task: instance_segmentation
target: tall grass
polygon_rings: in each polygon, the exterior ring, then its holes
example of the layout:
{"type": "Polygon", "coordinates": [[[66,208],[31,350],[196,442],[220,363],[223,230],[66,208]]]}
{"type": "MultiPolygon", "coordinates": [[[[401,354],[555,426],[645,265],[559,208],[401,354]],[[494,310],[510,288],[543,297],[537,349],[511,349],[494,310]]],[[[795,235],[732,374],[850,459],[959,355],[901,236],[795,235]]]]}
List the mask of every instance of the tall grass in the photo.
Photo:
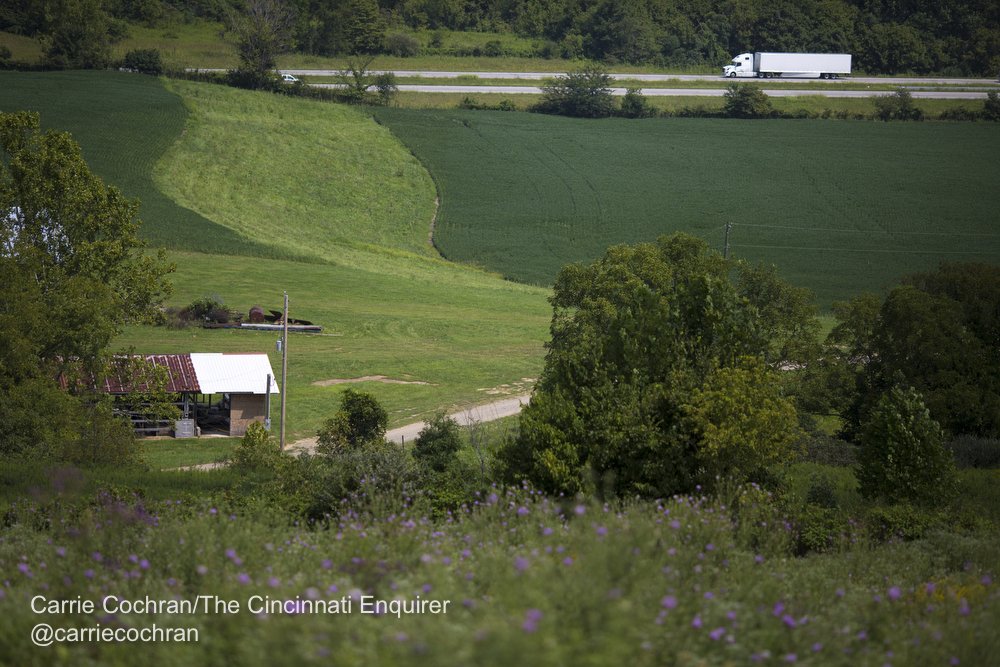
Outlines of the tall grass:
{"type": "Polygon", "coordinates": [[[154,174],[159,188],[177,202],[242,235],[276,247],[292,255],[308,256],[325,261],[339,261],[343,249],[381,247],[401,249],[427,256],[435,254],[427,238],[434,213],[434,187],[423,167],[383,128],[352,107],[180,81],[170,81],[169,88],[183,99],[189,114],[183,137],[164,154],[154,174]]]}

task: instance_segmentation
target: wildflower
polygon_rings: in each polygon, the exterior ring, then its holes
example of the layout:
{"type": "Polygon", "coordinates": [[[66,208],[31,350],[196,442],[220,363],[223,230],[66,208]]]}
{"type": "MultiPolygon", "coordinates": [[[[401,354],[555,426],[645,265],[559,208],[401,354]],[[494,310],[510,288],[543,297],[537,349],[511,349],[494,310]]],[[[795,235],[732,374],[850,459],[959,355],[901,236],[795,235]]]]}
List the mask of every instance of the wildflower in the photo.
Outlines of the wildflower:
{"type": "Polygon", "coordinates": [[[237,578],[238,582],[242,584],[250,584],[251,580],[250,576],[246,573],[240,573],[237,578]]]}
{"type": "Polygon", "coordinates": [[[691,625],[694,628],[699,629],[703,626],[703,622],[700,615],[696,615],[693,619],[691,625]]]}
{"type": "Polygon", "coordinates": [[[520,506],[517,510],[517,515],[522,517],[526,516],[530,513],[529,512],[528,508],[524,506],[520,506]]]}
{"type": "Polygon", "coordinates": [[[901,596],[901,591],[899,587],[893,586],[888,590],[887,595],[888,598],[893,601],[898,600],[901,596]]]}
{"type": "Polygon", "coordinates": [[[529,567],[529,563],[528,559],[520,556],[518,556],[514,562],[515,569],[519,572],[523,572],[529,567]]]}
{"type": "Polygon", "coordinates": [[[965,598],[961,598],[959,605],[959,614],[962,616],[968,616],[970,612],[970,607],[968,602],[965,598]]]}
{"type": "Polygon", "coordinates": [[[797,623],[795,619],[789,614],[782,615],[782,621],[785,626],[789,628],[793,629],[797,627],[797,623]]]}
{"type": "Polygon", "coordinates": [[[726,631],[725,628],[720,626],[711,631],[709,635],[712,640],[717,641],[724,636],[726,631]]]}
{"type": "Polygon", "coordinates": [[[207,574],[208,570],[207,566],[203,565],[198,565],[196,568],[196,572],[200,575],[205,576],[203,575],[207,574]]]}
{"type": "Polygon", "coordinates": [[[823,648],[823,644],[819,642],[817,642],[812,645],[812,651],[815,653],[821,652],[823,648]]]}
{"type": "Polygon", "coordinates": [[[562,561],[563,565],[568,566],[572,565],[574,561],[571,557],[567,556],[562,561]]]}
{"type": "Polygon", "coordinates": [[[586,510],[585,506],[581,504],[579,504],[575,506],[574,511],[577,516],[581,516],[585,514],[586,510]]]}
{"type": "Polygon", "coordinates": [[[661,600],[661,606],[667,609],[673,609],[677,607],[678,602],[676,597],[672,595],[666,595],[661,600]]]}
{"type": "Polygon", "coordinates": [[[543,618],[543,613],[537,609],[533,608],[526,611],[524,620],[522,624],[522,629],[528,633],[536,632],[538,623],[543,618]]]}
{"type": "Polygon", "coordinates": [[[596,534],[601,537],[602,537],[606,536],[608,531],[606,527],[604,526],[598,526],[596,529],[596,534]]]}

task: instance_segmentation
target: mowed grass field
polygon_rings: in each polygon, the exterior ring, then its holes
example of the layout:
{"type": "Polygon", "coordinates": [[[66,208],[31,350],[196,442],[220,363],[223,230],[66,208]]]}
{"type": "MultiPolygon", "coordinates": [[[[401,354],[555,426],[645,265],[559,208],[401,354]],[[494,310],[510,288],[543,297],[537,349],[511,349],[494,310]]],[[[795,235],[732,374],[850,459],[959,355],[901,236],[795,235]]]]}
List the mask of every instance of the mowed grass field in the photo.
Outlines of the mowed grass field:
{"type": "MultiPolygon", "coordinates": [[[[71,130],[95,172],[143,202],[139,213],[150,241],[168,247],[177,266],[169,305],[182,306],[205,296],[215,296],[244,314],[253,304],[280,310],[283,290],[289,292],[291,316],[324,325],[323,335],[293,334],[289,342],[288,437],[308,437],[339,407],[339,394],[346,385],[373,393],[387,408],[392,426],[417,421],[440,409],[452,411],[496,398],[489,390],[534,379],[541,368],[550,311],[544,289],[504,281],[494,274],[443,261],[428,242],[435,195],[432,181],[408,151],[384,128],[356,109],[320,102],[256,94],[206,84],[168,83],[142,76],[111,73],[0,73],[0,110],[39,109],[44,127],[71,130]],[[362,383],[330,384],[326,382],[380,375],[413,384],[362,383]]],[[[267,352],[276,371],[281,369],[273,332],[129,327],[117,343],[144,353],[189,352],[267,352]]]]}
{"type": "Polygon", "coordinates": [[[992,198],[1000,148],[1000,126],[983,123],[881,123],[866,121],[747,121],[714,119],[584,120],[521,113],[385,109],[375,115],[413,150],[434,176],[443,201],[436,230],[436,244],[449,259],[473,263],[529,283],[548,285],[563,264],[597,258],[609,244],[646,241],[676,230],[696,234],[722,250],[726,223],[731,223],[731,255],[777,265],[788,281],[813,289],[821,305],[892,285],[904,274],[932,267],[943,261],[1000,261],[1000,224],[992,198]]]}

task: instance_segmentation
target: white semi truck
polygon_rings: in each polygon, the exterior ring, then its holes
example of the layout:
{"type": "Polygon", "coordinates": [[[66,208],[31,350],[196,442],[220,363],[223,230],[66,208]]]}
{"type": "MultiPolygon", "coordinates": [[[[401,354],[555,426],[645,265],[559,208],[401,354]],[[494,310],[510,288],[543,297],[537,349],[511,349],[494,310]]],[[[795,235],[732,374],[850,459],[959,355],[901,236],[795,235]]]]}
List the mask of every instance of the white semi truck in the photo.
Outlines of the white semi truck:
{"type": "Polygon", "coordinates": [[[731,78],[745,78],[749,77],[764,78],[780,77],[795,78],[812,78],[831,79],[850,74],[852,56],[848,54],[786,53],[754,52],[741,54],[734,57],[730,64],[724,67],[723,76],[731,78]]]}

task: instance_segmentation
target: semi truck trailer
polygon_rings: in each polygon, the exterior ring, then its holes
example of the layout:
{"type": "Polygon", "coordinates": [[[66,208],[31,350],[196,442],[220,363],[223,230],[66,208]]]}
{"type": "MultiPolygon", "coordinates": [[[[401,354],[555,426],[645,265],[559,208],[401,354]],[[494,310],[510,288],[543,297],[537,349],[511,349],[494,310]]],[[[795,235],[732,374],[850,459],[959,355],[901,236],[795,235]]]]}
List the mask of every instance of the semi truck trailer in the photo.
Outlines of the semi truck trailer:
{"type": "Polygon", "coordinates": [[[754,52],[737,55],[723,70],[723,76],[731,78],[745,78],[749,77],[764,78],[780,77],[793,78],[813,78],[830,79],[851,73],[851,54],[787,53],[754,52]]]}

